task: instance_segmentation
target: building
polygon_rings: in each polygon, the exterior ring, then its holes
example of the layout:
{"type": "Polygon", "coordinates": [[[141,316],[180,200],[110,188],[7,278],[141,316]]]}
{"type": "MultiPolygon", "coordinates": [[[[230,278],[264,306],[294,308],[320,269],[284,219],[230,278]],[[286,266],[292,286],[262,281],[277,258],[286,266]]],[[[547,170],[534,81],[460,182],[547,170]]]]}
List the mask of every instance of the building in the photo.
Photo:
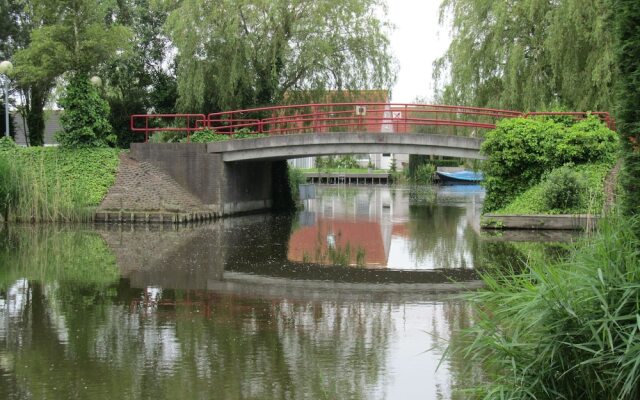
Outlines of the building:
{"type": "MultiPolygon", "coordinates": [[[[54,146],[59,145],[55,139],[55,134],[62,130],[60,120],[63,110],[45,110],[44,115],[45,122],[44,141],[44,146],[54,146]]],[[[26,122],[20,114],[14,112],[12,116],[15,128],[15,143],[21,146],[27,146],[28,140],[26,122]]]]}

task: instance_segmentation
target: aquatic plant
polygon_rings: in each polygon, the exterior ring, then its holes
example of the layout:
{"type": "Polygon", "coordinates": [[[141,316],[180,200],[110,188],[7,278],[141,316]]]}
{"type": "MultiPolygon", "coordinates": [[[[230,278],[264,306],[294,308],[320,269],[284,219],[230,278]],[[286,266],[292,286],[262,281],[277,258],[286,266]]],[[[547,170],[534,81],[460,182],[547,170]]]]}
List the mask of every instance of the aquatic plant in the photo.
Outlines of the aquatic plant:
{"type": "Polygon", "coordinates": [[[638,222],[611,217],[601,224],[599,231],[575,248],[568,259],[552,265],[530,261],[526,273],[510,274],[496,270],[484,274],[485,289],[466,296],[475,308],[476,323],[464,333],[469,339],[466,345],[459,348],[448,348],[451,353],[484,366],[492,374],[488,384],[474,391],[474,395],[479,398],[529,399],[533,398],[574,399],[636,399],[640,394],[640,319],[640,240],[632,233],[638,222]]]}
{"type": "Polygon", "coordinates": [[[88,149],[66,150],[55,148],[16,148],[0,151],[0,195],[4,200],[0,207],[4,221],[39,222],[64,221],[83,221],[91,218],[91,208],[100,202],[115,179],[118,163],[119,149],[88,149]]]}

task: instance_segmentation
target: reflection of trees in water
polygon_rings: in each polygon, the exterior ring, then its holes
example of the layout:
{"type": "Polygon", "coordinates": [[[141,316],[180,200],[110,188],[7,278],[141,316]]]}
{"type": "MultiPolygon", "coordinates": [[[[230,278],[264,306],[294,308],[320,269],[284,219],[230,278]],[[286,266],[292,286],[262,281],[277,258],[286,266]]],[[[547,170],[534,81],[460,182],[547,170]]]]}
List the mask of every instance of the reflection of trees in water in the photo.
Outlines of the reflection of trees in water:
{"type": "Polygon", "coordinates": [[[467,222],[465,218],[465,209],[460,207],[439,205],[410,205],[409,210],[410,217],[407,223],[410,234],[408,238],[409,249],[417,260],[432,260],[433,266],[437,268],[473,268],[478,244],[477,234],[467,222]]]}
{"type": "Polygon", "coordinates": [[[483,241],[480,253],[480,266],[484,269],[497,269],[502,271],[518,273],[524,271],[527,267],[529,260],[536,259],[546,263],[555,262],[569,255],[570,244],[559,243],[513,242],[499,242],[483,241]]]}
{"type": "Polygon", "coordinates": [[[39,398],[208,398],[213,395],[217,398],[366,398],[368,390],[379,384],[392,330],[390,306],[386,304],[356,303],[343,304],[328,302],[246,299],[233,296],[165,290],[162,295],[178,304],[171,307],[159,306],[152,309],[131,308],[131,301],[141,294],[121,285],[115,298],[94,286],[30,282],[28,301],[21,314],[11,322],[10,330],[16,338],[0,337],[3,375],[13,377],[5,383],[0,383],[0,392],[13,396],[17,393],[33,393],[39,398]],[[179,305],[188,297],[199,306],[179,305]]]}
{"type": "Polygon", "coordinates": [[[11,226],[0,229],[0,287],[5,289],[18,279],[75,282],[89,283],[106,286],[118,280],[119,274],[114,255],[99,235],[85,231],[79,230],[75,227],[40,225],[35,226],[11,226]]]}
{"type": "Polygon", "coordinates": [[[464,352],[459,350],[464,348],[474,338],[463,334],[464,330],[470,328],[474,323],[474,314],[473,307],[470,303],[460,300],[452,300],[444,303],[444,318],[447,322],[446,327],[448,331],[446,333],[434,331],[432,337],[447,335],[445,339],[438,341],[432,345],[445,351],[447,346],[449,347],[446,351],[446,357],[449,374],[447,375],[451,398],[452,400],[473,398],[467,391],[475,387],[481,386],[488,378],[483,365],[476,363],[470,362],[468,358],[464,356],[464,352]]]}

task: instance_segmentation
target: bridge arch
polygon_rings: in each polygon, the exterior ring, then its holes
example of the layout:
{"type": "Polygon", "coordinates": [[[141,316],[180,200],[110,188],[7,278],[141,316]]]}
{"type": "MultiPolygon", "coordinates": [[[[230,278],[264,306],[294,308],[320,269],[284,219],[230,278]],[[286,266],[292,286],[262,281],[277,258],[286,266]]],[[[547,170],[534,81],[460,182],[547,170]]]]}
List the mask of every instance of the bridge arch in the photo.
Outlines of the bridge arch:
{"type": "Polygon", "coordinates": [[[485,159],[479,152],[482,139],[459,136],[427,134],[419,134],[403,135],[392,133],[347,133],[317,134],[313,133],[275,136],[210,143],[206,146],[208,153],[220,154],[224,162],[235,162],[265,160],[277,160],[326,155],[351,154],[372,154],[381,153],[433,155],[473,159],[485,159]]]}

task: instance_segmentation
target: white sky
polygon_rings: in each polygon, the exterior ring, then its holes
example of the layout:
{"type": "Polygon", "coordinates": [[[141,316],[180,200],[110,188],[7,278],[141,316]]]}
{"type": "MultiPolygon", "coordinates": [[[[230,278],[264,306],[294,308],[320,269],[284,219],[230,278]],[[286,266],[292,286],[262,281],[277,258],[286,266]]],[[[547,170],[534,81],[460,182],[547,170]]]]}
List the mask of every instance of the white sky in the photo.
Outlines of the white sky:
{"type": "Polygon", "coordinates": [[[391,35],[391,48],[399,68],[396,84],[392,90],[392,101],[396,103],[413,102],[419,97],[433,100],[433,82],[432,78],[433,62],[445,52],[450,42],[448,27],[440,27],[438,23],[440,0],[387,0],[390,22],[396,26],[391,35]]]}

